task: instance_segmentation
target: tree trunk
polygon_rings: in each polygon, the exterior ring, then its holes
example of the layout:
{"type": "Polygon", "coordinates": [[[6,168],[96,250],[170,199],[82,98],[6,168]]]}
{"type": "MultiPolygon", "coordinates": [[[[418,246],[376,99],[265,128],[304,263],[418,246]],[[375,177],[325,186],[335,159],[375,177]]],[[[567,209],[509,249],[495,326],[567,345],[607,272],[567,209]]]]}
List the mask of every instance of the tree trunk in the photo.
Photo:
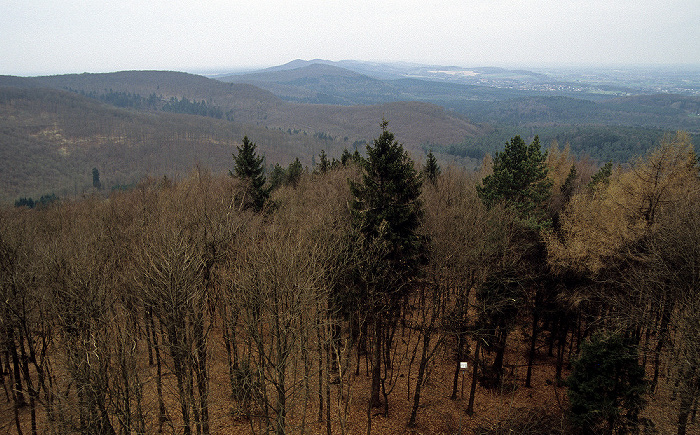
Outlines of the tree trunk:
{"type": "Polygon", "coordinates": [[[382,346],[383,339],[381,318],[379,314],[374,315],[374,346],[372,356],[372,368],[371,391],[370,403],[372,408],[381,406],[380,392],[381,384],[381,368],[382,346]]]}
{"type": "Polygon", "coordinates": [[[564,321],[564,326],[560,336],[558,339],[557,351],[556,374],[556,380],[558,384],[561,381],[564,362],[564,356],[566,344],[568,333],[568,323],[564,321]]]}
{"type": "Polygon", "coordinates": [[[655,348],[654,365],[654,372],[649,391],[653,393],[655,391],[659,376],[660,366],[660,357],[668,335],[668,327],[673,309],[673,305],[671,297],[667,294],[667,298],[662,309],[661,322],[659,329],[659,332],[657,344],[655,348]]]}
{"type": "Polygon", "coordinates": [[[158,432],[162,434],[163,424],[167,419],[163,396],[162,377],[162,368],[160,348],[153,318],[154,317],[150,317],[152,336],[156,361],[157,374],[156,375],[156,382],[159,411],[159,426],[158,432]]]}
{"type": "Polygon", "coordinates": [[[467,410],[468,415],[473,415],[474,411],[474,405],[476,386],[478,374],[479,354],[481,347],[481,342],[477,337],[473,361],[472,377],[472,381],[471,385],[470,392],[469,402],[467,410]]]}
{"type": "Polygon", "coordinates": [[[496,353],[492,367],[492,372],[495,377],[494,382],[495,382],[494,386],[496,387],[500,386],[502,378],[503,366],[507,337],[507,333],[504,329],[500,328],[497,333],[496,346],[496,353]]]}
{"type": "MultiPolygon", "coordinates": [[[[531,388],[531,381],[533,364],[535,356],[538,331],[539,313],[539,308],[535,307],[533,311],[532,317],[532,321],[531,336],[527,371],[525,385],[526,388],[531,388]]],[[[536,295],[536,301],[540,298],[536,295]]]]}
{"type": "Polygon", "coordinates": [[[412,410],[410,416],[408,423],[408,427],[415,427],[418,408],[419,408],[420,397],[426,369],[429,359],[429,348],[431,337],[431,332],[429,329],[424,332],[423,346],[416,385],[412,410]]]}
{"type": "Polygon", "coordinates": [[[453,380],[453,384],[452,393],[450,397],[451,400],[456,400],[459,380],[460,370],[460,363],[462,359],[463,355],[465,338],[464,339],[464,334],[460,333],[457,338],[458,339],[457,348],[457,360],[453,380]]]}
{"type": "Polygon", "coordinates": [[[323,378],[324,372],[323,367],[323,358],[324,350],[323,341],[321,333],[321,328],[319,324],[317,329],[318,351],[318,364],[319,368],[318,373],[318,399],[319,403],[318,422],[323,422],[324,408],[323,383],[323,378]]]}

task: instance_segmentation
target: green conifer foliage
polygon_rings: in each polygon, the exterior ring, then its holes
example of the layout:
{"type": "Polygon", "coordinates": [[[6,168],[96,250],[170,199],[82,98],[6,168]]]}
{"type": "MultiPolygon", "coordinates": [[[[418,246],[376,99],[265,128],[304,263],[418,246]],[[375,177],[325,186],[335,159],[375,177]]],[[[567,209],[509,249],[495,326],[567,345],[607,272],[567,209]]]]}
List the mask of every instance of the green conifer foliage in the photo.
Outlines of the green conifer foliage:
{"type": "Polygon", "coordinates": [[[361,162],[364,172],[362,183],[351,183],[351,189],[354,199],[351,205],[354,219],[360,231],[370,240],[380,237],[390,243],[390,261],[406,266],[415,262],[421,247],[421,239],[417,232],[422,211],[419,198],[422,186],[421,178],[415,169],[414,164],[401,144],[396,141],[393,133],[387,130],[388,123],[385,121],[381,124],[382,132],[378,139],[374,139],[374,146],[367,146],[367,158],[361,162]]]}
{"type": "Polygon", "coordinates": [[[501,202],[514,207],[518,212],[521,218],[536,227],[547,226],[551,223],[547,216],[545,205],[551,194],[552,181],[548,177],[546,163],[547,153],[541,151],[539,140],[536,136],[531,144],[527,145],[520,136],[516,136],[507,143],[503,152],[496,153],[493,162],[493,173],[484,178],[481,185],[477,185],[477,193],[487,207],[491,207],[501,202]]]}
{"type": "MultiPolygon", "coordinates": [[[[364,172],[361,183],[350,182],[352,196],[351,209],[355,229],[360,237],[359,249],[364,253],[359,256],[369,260],[359,265],[356,274],[365,293],[361,297],[374,331],[372,355],[372,377],[370,402],[373,407],[380,406],[380,383],[382,360],[386,365],[387,358],[382,358],[388,338],[385,332],[396,325],[399,302],[409,289],[412,278],[417,274],[423,248],[423,239],[418,232],[422,208],[420,200],[422,181],[407,153],[387,129],[388,122],[382,121],[382,134],[374,142],[374,146],[367,146],[367,158],[358,161],[364,172]]],[[[388,405],[385,401],[385,414],[388,405]]]]}
{"type": "Polygon", "coordinates": [[[424,171],[426,177],[428,181],[434,184],[439,176],[441,171],[436,158],[431,150],[427,155],[426,165],[424,171]]]}
{"type": "Polygon", "coordinates": [[[638,415],[644,404],[643,396],[646,390],[643,367],[639,364],[636,346],[628,344],[620,334],[596,334],[588,342],[583,344],[578,359],[574,361],[571,375],[566,379],[567,393],[570,404],[570,419],[572,424],[586,433],[600,433],[601,429],[608,433],[613,433],[630,425],[636,425],[638,415]]]}
{"type": "Polygon", "coordinates": [[[286,184],[296,188],[300,180],[304,170],[303,167],[298,158],[297,158],[292,162],[290,163],[288,168],[286,172],[286,184]]]}
{"type": "Polygon", "coordinates": [[[234,160],[234,170],[230,171],[230,175],[238,178],[247,183],[245,207],[247,208],[252,207],[257,211],[261,210],[266,201],[269,196],[270,190],[265,187],[266,178],[265,178],[263,165],[264,157],[258,157],[255,150],[257,145],[251,141],[244,135],[242,147],[237,147],[238,154],[233,156],[234,160]]]}

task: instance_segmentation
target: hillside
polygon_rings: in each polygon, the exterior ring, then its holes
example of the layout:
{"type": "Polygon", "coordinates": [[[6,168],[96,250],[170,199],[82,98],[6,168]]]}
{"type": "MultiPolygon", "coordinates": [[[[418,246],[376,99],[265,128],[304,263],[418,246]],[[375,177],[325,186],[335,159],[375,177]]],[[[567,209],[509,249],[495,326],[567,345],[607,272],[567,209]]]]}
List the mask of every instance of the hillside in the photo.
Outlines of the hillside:
{"type": "Polygon", "coordinates": [[[129,184],[145,175],[180,175],[199,162],[218,172],[229,169],[231,154],[245,133],[256,142],[268,165],[287,164],[297,157],[309,167],[322,149],[331,157],[338,157],[344,149],[364,151],[364,144],[377,136],[381,119],[388,119],[391,130],[416,160],[421,161],[426,151],[433,148],[442,162],[453,161],[474,168],[485,154],[497,151],[510,137],[539,135],[545,145],[570,143],[574,152],[600,162],[612,160],[622,162],[653,147],[666,131],[683,130],[692,133],[696,148],[700,148],[700,97],[670,94],[623,96],[579,93],[576,98],[560,84],[557,91],[538,91],[535,86],[550,86],[543,75],[525,71],[483,68],[467,71],[446,67],[371,64],[358,62],[298,61],[257,72],[214,79],[188,73],[164,71],[126,71],[102,74],[78,74],[36,77],[0,76],[2,92],[0,144],[3,153],[2,202],[22,196],[80,193],[91,187],[91,168],[99,168],[106,186],[129,184]],[[473,84],[476,76],[484,85],[473,84]]]}
{"type": "MultiPolygon", "coordinates": [[[[245,124],[252,124],[285,131],[290,130],[304,131],[310,134],[321,133],[342,138],[347,137],[350,142],[369,140],[377,134],[379,123],[384,115],[390,122],[399,139],[410,151],[421,153],[420,145],[428,142],[446,144],[459,142],[466,136],[478,133],[480,129],[458,115],[448,113],[441,107],[411,102],[367,107],[339,107],[335,105],[311,104],[297,104],[281,100],[270,92],[249,84],[239,83],[224,83],[220,81],[186,73],[147,71],[129,71],[106,74],[88,74],[39,77],[34,80],[41,85],[59,89],[79,91],[84,93],[129,92],[145,97],[155,94],[158,99],[167,101],[172,98],[185,98],[195,101],[203,100],[229,114],[233,121],[245,124]]],[[[346,78],[350,78],[352,74],[345,74],[346,78]]],[[[298,77],[306,77],[306,72],[298,77]]],[[[4,81],[0,79],[0,87],[4,81]]]]}
{"type": "Polygon", "coordinates": [[[395,103],[383,105],[346,107],[288,103],[251,85],[225,83],[191,74],[149,71],[57,76],[34,78],[0,77],[0,147],[2,151],[0,201],[7,202],[26,196],[36,198],[51,192],[60,196],[78,194],[92,188],[92,168],[99,169],[103,185],[108,187],[133,183],[144,176],[181,176],[199,163],[218,173],[227,171],[231,166],[231,155],[245,134],[256,142],[268,165],[278,163],[285,165],[298,156],[305,166],[313,166],[313,158],[323,150],[331,157],[339,157],[344,149],[365,151],[363,145],[378,135],[381,118],[389,119],[396,136],[418,160],[423,156],[422,145],[459,143],[468,135],[478,134],[479,128],[437,106],[418,103],[395,103]],[[74,92],[98,96],[106,92],[137,94],[144,98],[155,93],[162,102],[183,97],[193,101],[207,100],[209,105],[226,111],[229,120],[150,110],[130,110],[114,107],[74,92]]]}
{"type": "Polygon", "coordinates": [[[2,151],[0,189],[2,202],[11,201],[20,196],[40,196],[47,193],[54,193],[60,196],[78,194],[89,188],[92,182],[91,173],[93,167],[97,167],[106,186],[132,183],[147,174],[175,176],[189,170],[197,160],[221,171],[230,160],[236,138],[235,129],[207,119],[193,121],[186,116],[166,114],[141,114],[111,107],[75,94],[57,90],[0,88],[0,147],[2,151]]]}
{"type": "Polygon", "coordinates": [[[377,79],[345,69],[331,65],[318,63],[291,69],[281,69],[265,70],[255,73],[220,77],[219,80],[231,83],[247,83],[269,91],[279,97],[289,101],[309,103],[346,105],[367,104],[374,104],[391,101],[396,101],[400,99],[400,92],[389,84],[377,79]]]}

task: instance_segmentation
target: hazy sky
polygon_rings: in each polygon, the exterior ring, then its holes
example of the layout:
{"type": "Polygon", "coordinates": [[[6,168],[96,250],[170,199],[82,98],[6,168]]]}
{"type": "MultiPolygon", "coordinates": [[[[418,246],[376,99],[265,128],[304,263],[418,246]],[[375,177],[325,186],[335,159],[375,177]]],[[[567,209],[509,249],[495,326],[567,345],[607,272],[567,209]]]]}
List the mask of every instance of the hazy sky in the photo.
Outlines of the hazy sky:
{"type": "Polygon", "coordinates": [[[456,66],[542,66],[564,64],[700,64],[700,0],[373,0],[198,0],[0,0],[0,74],[29,75],[145,69],[198,71],[279,65],[298,58],[304,59],[405,61],[456,66]]]}

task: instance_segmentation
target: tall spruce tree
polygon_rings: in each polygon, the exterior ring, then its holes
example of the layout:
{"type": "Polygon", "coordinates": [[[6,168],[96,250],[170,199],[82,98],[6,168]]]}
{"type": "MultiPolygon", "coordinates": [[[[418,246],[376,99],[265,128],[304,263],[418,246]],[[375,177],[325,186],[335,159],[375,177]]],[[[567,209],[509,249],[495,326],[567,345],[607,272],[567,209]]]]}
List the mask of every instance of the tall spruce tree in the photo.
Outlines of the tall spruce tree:
{"type": "Polygon", "coordinates": [[[546,226],[551,223],[547,216],[545,205],[551,194],[552,182],[548,177],[546,163],[547,153],[541,151],[538,135],[529,146],[519,136],[515,136],[506,144],[503,152],[496,153],[493,162],[493,173],[484,178],[481,185],[477,185],[477,193],[487,207],[491,207],[500,202],[504,202],[517,210],[521,218],[536,227],[546,226]]]}
{"type": "Polygon", "coordinates": [[[363,172],[362,182],[350,184],[353,197],[351,208],[355,228],[362,236],[364,252],[371,252],[380,257],[369,262],[376,270],[359,272],[359,276],[372,277],[372,281],[362,283],[369,293],[365,297],[369,301],[368,312],[374,330],[371,398],[372,406],[380,406],[380,363],[386,347],[384,329],[397,313],[398,303],[406,292],[413,277],[417,274],[424,243],[418,231],[422,212],[420,197],[422,184],[421,178],[408,154],[387,128],[388,122],[384,120],[381,125],[382,133],[367,150],[367,158],[361,161],[363,172]]]}
{"type": "Polygon", "coordinates": [[[99,171],[96,167],[92,169],[93,183],[93,187],[97,189],[101,189],[102,188],[99,171]]]}
{"type": "Polygon", "coordinates": [[[440,168],[434,155],[431,150],[427,155],[426,164],[424,170],[425,175],[428,181],[434,184],[441,172],[440,168]]]}
{"type": "Polygon", "coordinates": [[[514,264],[505,258],[500,268],[495,269],[488,281],[498,284],[485,286],[476,294],[483,312],[479,315],[488,319],[486,331],[492,335],[492,346],[488,346],[486,350],[495,350],[496,354],[488,379],[495,386],[501,385],[502,377],[503,358],[509,333],[516,315],[524,303],[529,303],[532,313],[532,321],[526,386],[531,386],[531,376],[540,326],[539,325],[544,302],[548,296],[543,285],[546,271],[541,265],[546,264],[545,253],[539,234],[541,229],[552,226],[552,221],[547,208],[553,182],[549,179],[546,165],[547,153],[541,151],[538,136],[528,146],[520,136],[515,136],[506,144],[503,152],[496,153],[493,162],[493,173],[482,180],[482,184],[476,186],[478,196],[487,207],[491,208],[500,203],[514,210],[517,216],[516,221],[522,230],[513,241],[521,260],[514,264]],[[508,283],[503,283],[502,277],[511,277],[508,283]],[[503,305],[510,309],[495,309],[503,305]],[[513,293],[520,297],[514,298],[513,293]]]}
{"type": "Polygon", "coordinates": [[[265,187],[266,179],[264,174],[263,157],[258,157],[255,150],[257,145],[251,141],[244,135],[242,146],[237,148],[238,154],[233,156],[234,160],[234,170],[229,172],[231,176],[237,177],[247,183],[244,204],[245,208],[252,208],[258,211],[262,209],[269,196],[270,189],[265,187]]]}

